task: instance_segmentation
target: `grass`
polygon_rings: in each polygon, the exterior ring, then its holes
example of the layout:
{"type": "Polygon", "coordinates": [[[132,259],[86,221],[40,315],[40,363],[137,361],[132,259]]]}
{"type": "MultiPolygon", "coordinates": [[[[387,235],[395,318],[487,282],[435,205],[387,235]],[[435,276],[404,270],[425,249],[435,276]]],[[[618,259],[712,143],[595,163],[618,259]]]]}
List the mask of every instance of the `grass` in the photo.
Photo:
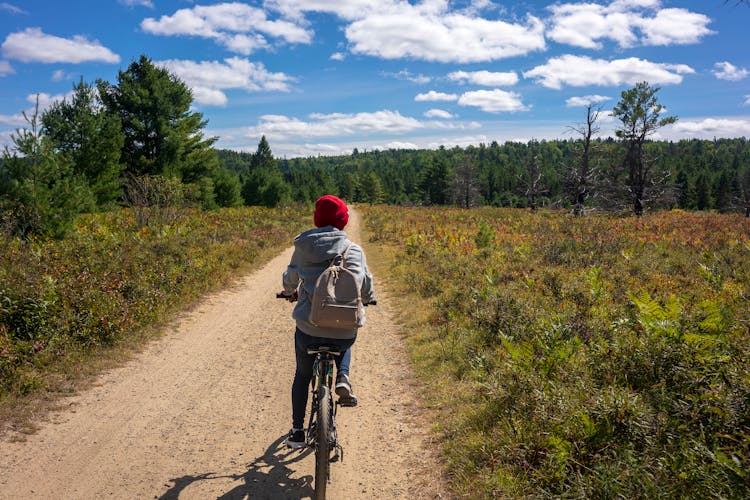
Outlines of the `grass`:
{"type": "Polygon", "coordinates": [[[635,219],[605,215],[574,219],[564,213],[493,209],[362,207],[371,248],[386,260],[399,296],[411,352],[431,404],[440,412],[437,424],[455,495],[471,498],[520,497],[666,498],[747,498],[750,494],[750,271],[750,220],[738,216],[672,211],[635,219]]]}
{"type": "Polygon", "coordinates": [[[138,224],[136,214],[128,210],[80,217],[74,233],[62,240],[25,241],[0,234],[0,419],[9,427],[26,432],[33,432],[33,423],[28,417],[44,405],[54,405],[59,396],[74,392],[93,374],[124,359],[147,340],[154,337],[175,313],[191,305],[206,292],[224,286],[239,274],[250,271],[291,243],[291,238],[309,224],[302,215],[309,211],[249,207],[206,212],[188,210],[172,214],[167,218],[152,217],[149,225],[138,224]]]}

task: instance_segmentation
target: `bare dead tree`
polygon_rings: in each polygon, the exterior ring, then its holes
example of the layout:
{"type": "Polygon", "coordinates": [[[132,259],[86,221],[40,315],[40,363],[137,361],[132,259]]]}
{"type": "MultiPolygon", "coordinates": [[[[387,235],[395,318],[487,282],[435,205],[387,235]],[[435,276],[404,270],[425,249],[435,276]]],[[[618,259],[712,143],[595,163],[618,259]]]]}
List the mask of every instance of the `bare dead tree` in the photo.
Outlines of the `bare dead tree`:
{"type": "Polygon", "coordinates": [[[539,156],[533,152],[527,161],[525,170],[518,177],[523,194],[526,196],[529,207],[534,211],[538,208],[538,202],[540,197],[549,192],[544,181],[543,173],[541,169],[539,156]]]}
{"type": "Polygon", "coordinates": [[[594,165],[593,160],[592,139],[601,130],[597,122],[601,112],[601,106],[595,106],[588,104],[586,108],[586,122],[568,128],[581,137],[581,148],[577,162],[570,165],[566,173],[565,184],[565,189],[574,207],[574,214],[578,216],[582,215],[585,204],[596,184],[598,172],[594,165]]]}

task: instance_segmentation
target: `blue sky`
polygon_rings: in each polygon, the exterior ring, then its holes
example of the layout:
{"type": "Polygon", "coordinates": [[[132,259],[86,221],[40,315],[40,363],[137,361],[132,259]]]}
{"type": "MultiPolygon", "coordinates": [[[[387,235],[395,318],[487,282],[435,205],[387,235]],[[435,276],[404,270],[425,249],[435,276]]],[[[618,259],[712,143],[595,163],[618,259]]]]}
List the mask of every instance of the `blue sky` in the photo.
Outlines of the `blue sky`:
{"type": "Polygon", "coordinates": [[[116,80],[117,72],[144,54],[177,75],[193,90],[194,106],[208,121],[207,134],[220,137],[216,147],[253,151],[264,133],[277,157],[347,154],[353,149],[419,148],[572,137],[568,129],[584,120],[586,103],[593,102],[603,108],[602,135],[610,134],[616,124],[606,113],[616,104],[622,91],[643,80],[660,87],[659,100],[679,122],[659,131],[657,138],[677,140],[683,138],[750,137],[750,51],[747,47],[750,6],[721,0],[614,0],[501,2],[490,0],[275,0],[240,2],[173,0],[104,0],[98,1],[0,0],[0,144],[8,144],[11,132],[24,124],[21,112],[31,110],[38,94],[41,107],[69,94],[75,81],[116,80]]]}

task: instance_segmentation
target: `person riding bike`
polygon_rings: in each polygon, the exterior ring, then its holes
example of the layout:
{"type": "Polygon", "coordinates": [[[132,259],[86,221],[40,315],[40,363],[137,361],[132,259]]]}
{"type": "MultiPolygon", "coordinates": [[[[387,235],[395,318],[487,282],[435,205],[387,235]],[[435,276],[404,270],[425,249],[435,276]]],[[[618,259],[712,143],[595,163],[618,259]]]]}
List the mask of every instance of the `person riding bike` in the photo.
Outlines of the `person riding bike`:
{"type": "Polygon", "coordinates": [[[311,301],[317,279],[333,259],[347,251],[345,268],[354,273],[360,286],[362,302],[366,304],[375,302],[372,277],[368,270],[365,255],[361,247],[351,242],[343,230],[349,219],[348,207],[341,199],[332,195],[324,195],[315,202],[314,221],[316,228],[303,232],[294,238],[294,252],[283,276],[283,295],[297,302],[292,314],[296,322],[295,339],[296,367],[292,390],[292,427],[285,442],[289,448],[305,447],[304,420],[312,374],[314,356],[307,353],[307,346],[324,343],[340,346],[343,354],[336,358],[337,374],[335,390],[343,404],[353,406],[357,404],[357,398],[353,392],[349,378],[351,363],[351,347],[356,340],[358,328],[322,328],[310,323],[311,301]]]}

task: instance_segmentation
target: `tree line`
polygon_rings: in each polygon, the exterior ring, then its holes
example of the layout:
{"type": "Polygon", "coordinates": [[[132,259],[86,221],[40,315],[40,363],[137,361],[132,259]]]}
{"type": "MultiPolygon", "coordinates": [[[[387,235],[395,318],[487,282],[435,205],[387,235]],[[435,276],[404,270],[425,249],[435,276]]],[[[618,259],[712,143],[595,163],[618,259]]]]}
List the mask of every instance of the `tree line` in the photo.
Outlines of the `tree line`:
{"type": "MultiPolygon", "coordinates": [[[[579,166],[584,142],[577,139],[481,144],[464,148],[439,148],[435,150],[378,150],[331,157],[327,156],[277,160],[278,168],[289,187],[291,199],[310,203],[321,193],[332,192],[354,202],[412,205],[430,205],[489,206],[527,208],[537,207],[590,208],[632,208],[615,191],[614,181],[608,177],[618,146],[614,138],[593,138],[588,146],[593,151],[588,168],[579,166]]],[[[749,203],[750,187],[750,142],[746,138],[709,140],[649,141],[644,146],[645,151],[655,162],[654,168],[668,177],[650,197],[646,205],[651,208],[679,208],[689,210],[745,211],[749,203]]],[[[247,169],[254,154],[219,149],[220,160],[230,169],[240,172],[247,169]]]]}
{"type": "MultiPolygon", "coordinates": [[[[412,205],[454,205],[469,207],[484,205],[523,208],[549,207],[566,208],[579,214],[591,209],[636,211],[677,208],[688,210],[709,210],[750,213],[750,143],[746,138],[709,140],[649,141],[642,145],[649,162],[650,171],[632,175],[624,169],[621,144],[615,138],[593,138],[588,142],[578,139],[480,144],[476,146],[445,148],[434,150],[379,150],[332,157],[314,157],[277,160],[278,170],[287,186],[286,199],[311,202],[324,193],[335,193],[352,202],[412,205]],[[586,147],[589,151],[588,160],[583,160],[586,147]],[[643,189],[639,197],[634,193],[637,188],[643,189]]],[[[238,172],[249,171],[254,154],[219,149],[219,157],[228,169],[238,172]]]]}
{"type": "Polygon", "coordinates": [[[677,120],[666,115],[656,96],[660,89],[643,82],[623,92],[612,113],[619,121],[615,137],[598,137],[601,109],[590,105],[582,122],[570,127],[571,139],[481,144],[477,146],[415,150],[355,151],[346,156],[275,159],[266,137],[261,137],[254,154],[214,149],[215,137],[204,137],[206,121],[201,113],[191,110],[192,91],[178,78],[143,55],[118,74],[116,84],[101,80],[74,84],[72,95],[40,113],[38,105],[26,118],[28,125],[12,134],[12,145],[5,148],[0,165],[0,229],[19,235],[65,236],[79,213],[109,210],[125,206],[147,209],[155,206],[212,208],[243,205],[279,206],[294,202],[310,203],[323,194],[334,193],[351,202],[428,205],[527,207],[533,209],[543,206],[568,207],[579,215],[592,208],[629,210],[638,215],[652,208],[715,209],[722,212],[741,210],[750,217],[750,149],[746,138],[669,142],[650,139],[658,129],[677,120]]]}
{"type": "MultiPolygon", "coordinates": [[[[750,145],[746,138],[705,140],[658,141],[651,138],[661,127],[675,122],[678,118],[664,115],[664,107],[657,100],[658,88],[642,82],[623,92],[612,113],[619,122],[614,137],[598,137],[602,109],[591,105],[585,108],[582,122],[570,127],[571,139],[497,143],[429,150],[380,150],[361,152],[356,149],[349,155],[283,159],[265,162],[271,170],[280,172],[288,187],[283,198],[312,203],[321,194],[331,192],[354,202],[412,205],[456,205],[466,207],[484,205],[528,208],[549,207],[568,208],[579,216],[589,209],[626,210],[640,216],[646,210],[678,208],[692,210],[740,211],[750,217],[750,145]]],[[[220,161],[229,169],[243,176],[254,170],[258,154],[270,146],[264,137],[255,154],[219,150],[220,161]]]]}

